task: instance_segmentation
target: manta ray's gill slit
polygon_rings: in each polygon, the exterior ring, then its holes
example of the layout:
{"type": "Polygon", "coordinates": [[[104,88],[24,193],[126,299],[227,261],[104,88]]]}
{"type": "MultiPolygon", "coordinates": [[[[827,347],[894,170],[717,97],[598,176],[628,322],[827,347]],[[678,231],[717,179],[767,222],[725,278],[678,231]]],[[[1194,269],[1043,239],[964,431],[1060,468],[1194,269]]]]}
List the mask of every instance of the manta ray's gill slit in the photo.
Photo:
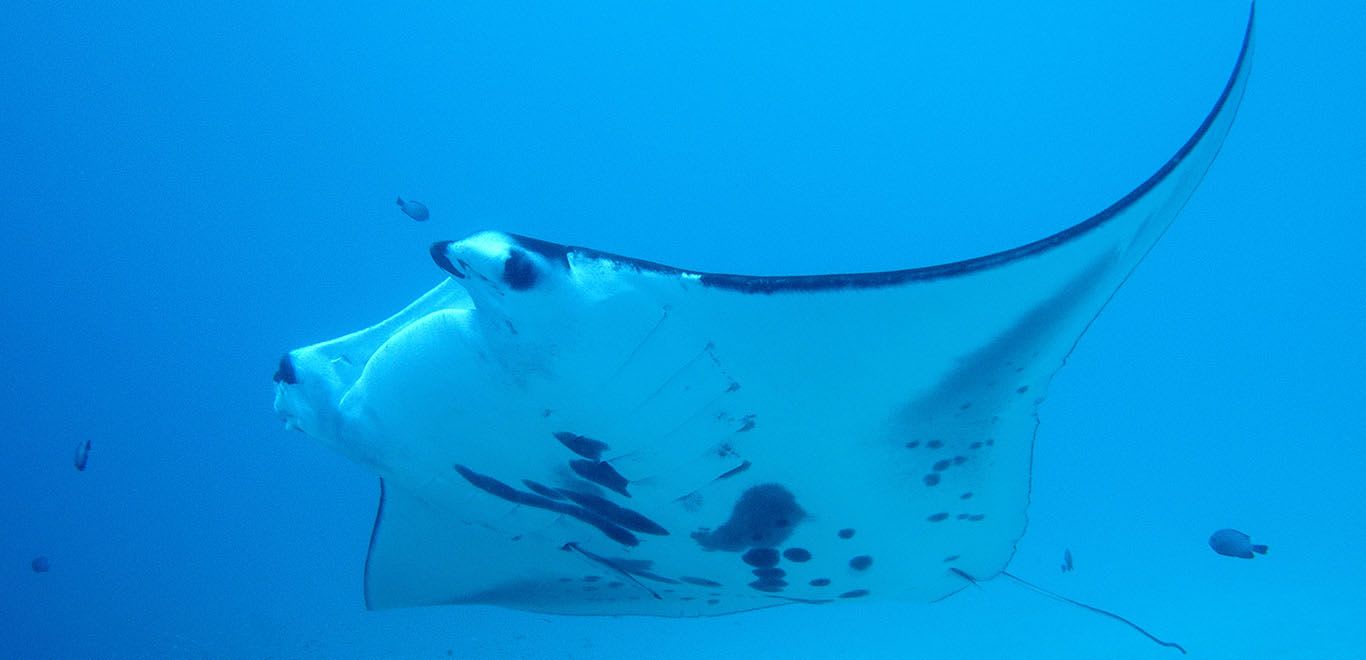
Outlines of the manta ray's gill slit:
{"type": "MultiPolygon", "coordinates": [[[[713,410],[717,409],[720,401],[729,394],[737,390],[729,388],[718,393],[691,413],[683,415],[680,421],[659,437],[661,441],[676,437],[680,434],[692,428],[693,424],[713,410]]],[[[723,410],[715,414],[715,419],[719,422],[727,422],[735,420],[729,413],[723,410]]]]}
{"type": "Polygon", "coordinates": [[[576,552],[591,561],[607,567],[612,570],[622,575],[628,580],[648,593],[655,599],[662,600],[662,596],[642,583],[630,572],[624,568],[617,565],[608,559],[582,549],[577,543],[570,542],[561,547],[563,550],[576,552]]]}
{"type": "Polygon", "coordinates": [[[713,345],[709,340],[702,349],[687,360],[667,377],[646,397],[642,400],[628,413],[628,417],[637,415],[642,409],[663,393],[694,366],[708,357],[713,349],[713,345]]]}
{"type": "Polygon", "coordinates": [[[661,310],[660,317],[638,342],[627,356],[611,373],[606,382],[599,384],[600,387],[611,381],[615,381],[637,358],[645,347],[657,334],[669,317],[670,307],[666,305],[661,310]]]}
{"type": "Polygon", "coordinates": [[[461,465],[455,465],[454,469],[473,486],[485,492],[515,504],[533,507],[569,516],[596,528],[609,538],[625,546],[635,546],[639,544],[639,539],[625,528],[589,510],[528,492],[518,490],[498,480],[471,470],[461,465]]]}

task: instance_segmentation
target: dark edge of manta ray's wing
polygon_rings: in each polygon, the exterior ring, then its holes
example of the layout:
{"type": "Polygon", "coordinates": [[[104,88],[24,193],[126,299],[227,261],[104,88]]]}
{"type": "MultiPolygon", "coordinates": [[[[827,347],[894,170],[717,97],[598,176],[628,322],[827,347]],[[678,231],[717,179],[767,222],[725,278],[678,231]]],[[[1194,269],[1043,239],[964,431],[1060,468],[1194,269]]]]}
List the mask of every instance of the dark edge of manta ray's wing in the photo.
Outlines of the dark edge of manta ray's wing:
{"type": "MultiPolygon", "coordinates": [[[[1195,175],[1193,184],[1197,184],[1214,160],[1240,103],[1250,69],[1254,38],[1255,1],[1251,7],[1240,51],[1232,73],[1214,106],[1192,136],[1158,171],[1118,201],[1086,220],[1045,238],[1011,249],[975,258],[932,266],[880,272],[792,276],[755,276],[692,271],[588,248],[561,244],[509,233],[521,247],[539,254],[550,262],[567,266],[569,256],[608,261],[624,268],[664,274],[697,276],[704,286],[753,294],[769,294],[883,287],[963,275],[997,267],[1040,254],[1069,243],[1105,225],[1131,208],[1184,167],[1195,175]],[[1186,159],[1207,140],[1218,140],[1206,157],[1192,162],[1186,159]],[[1222,130],[1211,132],[1222,121],[1222,130]]],[[[445,254],[446,241],[432,245],[432,255],[441,267],[455,277],[465,277],[461,271],[451,265],[445,254]]],[[[1181,199],[1169,216],[1174,217],[1186,200],[1181,199]]],[[[1196,186],[1192,184],[1184,196],[1187,200],[1196,186]]]]}
{"type": "Polygon", "coordinates": [[[374,555],[377,539],[383,522],[386,492],[384,480],[380,478],[379,483],[379,495],[377,508],[373,525],[367,548],[367,557],[364,568],[363,581],[363,598],[367,610],[376,609],[371,598],[371,563],[370,558],[374,555]]]}

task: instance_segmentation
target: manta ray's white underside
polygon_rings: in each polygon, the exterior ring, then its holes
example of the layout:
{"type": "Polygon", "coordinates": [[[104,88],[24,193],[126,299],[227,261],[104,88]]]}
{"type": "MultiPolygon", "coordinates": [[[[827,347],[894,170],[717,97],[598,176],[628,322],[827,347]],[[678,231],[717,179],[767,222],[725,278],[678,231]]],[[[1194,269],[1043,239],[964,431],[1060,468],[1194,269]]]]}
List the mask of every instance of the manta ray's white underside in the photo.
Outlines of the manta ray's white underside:
{"type": "Polygon", "coordinates": [[[1116,204],[1068,230],[1013,250],[948,265],[881,273],[792,277],[754,277],[698,273],[587,249],[492,232],[434,246],[431,254],[450,277],[395,316],[364,331],[288,353],[279,367],[275,408],[287,423],[379,473],[383,491],[364,576],[366,603],[373,608],[477,602],[569,614],[714,615],[793,602],[825,602],[863,598],[938,599],[1003,570],[1025,528],[1037,403],[1079,336],[1176,216],[1219,151],[1242,95],[1251,62],[1251,19],[1236,67],[1212,112],[1164,168],[1116,204]]]}

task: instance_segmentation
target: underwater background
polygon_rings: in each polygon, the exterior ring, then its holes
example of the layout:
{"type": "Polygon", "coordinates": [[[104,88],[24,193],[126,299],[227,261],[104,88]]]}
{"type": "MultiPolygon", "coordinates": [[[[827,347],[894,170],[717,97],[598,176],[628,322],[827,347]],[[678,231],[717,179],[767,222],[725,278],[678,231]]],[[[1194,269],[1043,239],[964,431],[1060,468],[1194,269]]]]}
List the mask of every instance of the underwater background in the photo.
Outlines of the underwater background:
{"type": "MultiPolygon", "coordinates": [[[[664,658],[673,657],[1176,658],[1121,624],[997,578],[936,604],[877,602],[788,607],[711,619],[564,618],[475,606],[365,612],[360,580],[378,489],[373,474],[281,425],[273,413],[271,374],[282,351],[369,326],[442,279],[427,253],[429,243],[494,228],[700,270],[768,274],[883,270],[946,262],[1013,247],[1060,230],[1108,206],[1152,174],[1197,128],[1230,74],[1248,14],[1245,1],[1118,3],[302,3],[12,3],[0,23],[0,340],[4,350],[0,415],[0,655],[9,658],[664,658]],[[432,219],[418,224],[398,211],[396,194],[426,202],[432,219]],[[87,470],[73,469],[72,453],[91,441],[87,470]]],[[[1176,223],[1095,323],[1051,385],[1035,447],[1029,524],[1009,570],[1042,586],[1122,614],[1205,659],[1358,657],[1365,644],[1365,323],[1366,5],[1347,1],[1259,3],[1255,68],[1238,117],[1219,158],[1176,223]],[[1250,562],[1216,555],[1205,542],[1221,526],[1248,532],[1271,552],[1250,562]],[[1065,548],[1076,558],[1074,572],[1058,570],[1065,548]]]]}

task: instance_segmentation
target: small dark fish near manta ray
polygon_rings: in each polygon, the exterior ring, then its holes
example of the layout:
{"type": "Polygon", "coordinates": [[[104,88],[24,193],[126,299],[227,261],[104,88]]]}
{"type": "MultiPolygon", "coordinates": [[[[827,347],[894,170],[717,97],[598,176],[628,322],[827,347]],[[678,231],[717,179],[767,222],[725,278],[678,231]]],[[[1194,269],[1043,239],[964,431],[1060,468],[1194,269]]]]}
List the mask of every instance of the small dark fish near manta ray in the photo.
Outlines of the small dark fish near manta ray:
{"type": "Polygon", "coordinates": [[[381,497],[363,576],[368,608],[483,603],[559,614],[708,616],[788,604],[883,599],[934,601],[1004,572],[1025,529],[1037,406],[1080,336],[1174,219],[1217,156],[1243,95],[1252,62],[1253,24],[1251,17],[1233,71],[1208,116],[1168,162],[1120,201],[1068,229],[1020,247],[955,263],[885,272],[792,276],[752,276],[692,271],[597,250],[493,231],[431,246],[431,256],[448,277],[391,318],[342,338],[290,351],[278,363],[274,408],[282,421],[377,473],[381,497]]]}
{"type": "Polygon", "coordinates": [[[396,202],[404,214],[416,221],[422,222],[428,220],[430,216],[429,211],[425,204],[412,200],[405,201],[402,197],[398,197],[396,202]]]}
{"type": "Polygon", "coordinates": [[[77,471],[84,471],[88,463],[89,453],[91,450],[91,441],[87,439],[79,443],[73,455],[73,465],[77,471]]]}
{"type": "Polygon", "coordinates": [[[1221,529],[1214,532],[1209,539],[1209,545],[1217,553],[1225,556],[1248,559],[1253,559],[1256,554],[1267,554],[1269,546],[1260,544],[1253,544],[1249,535],[1233,529],[1221,529]]]}

